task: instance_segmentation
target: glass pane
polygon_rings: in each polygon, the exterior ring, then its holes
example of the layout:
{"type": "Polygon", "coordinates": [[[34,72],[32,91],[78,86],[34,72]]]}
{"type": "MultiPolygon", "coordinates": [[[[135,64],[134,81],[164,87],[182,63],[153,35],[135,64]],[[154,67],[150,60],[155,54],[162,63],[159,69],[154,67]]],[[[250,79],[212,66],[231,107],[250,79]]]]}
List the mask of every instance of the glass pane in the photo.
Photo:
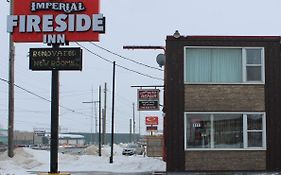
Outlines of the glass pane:
{"type": "Polygon", "coordinates": [[[260,114],[248,114],[247,116],[247,120],[248,130],[262,130],[262,116],[264,115],[260,114]]]}
{"type": "Polygon", "coordinates": [[[211,124],[210,119],[210,115],[202,114],[189,114],[187,115],[186,132],[186,142],[187,148],[210,148],[211,143],[210,142],[210,126],[211,124]]]}
{"type": "Polygon", "coordinates": [[[246,49],[247,64],[261,64],[261,49],[246,49]]]}
{"type": "Polygon", "coordinates": [[[214,115],[214,147],[217,148],[243,148],[243,115],[237,114],[220,114],[218,115],[214,115]]]}
{"type": "Polygon", "coordinates": [[[247,81],[260,81],[262,80],[261,75],[261,66],[247,66],[247,81]]]}
{"type": "Polygon", "coordinates": [[[222,49],[212,49],[212,68],[211,72],[212,72],[211,80],[212,82],[233,83],[242,82],[242,50],[240,49],[233,49],[226,48],[222,49]]]}
{"type": "Polygon", "coordinates": [[[189,48],[186,51],[186,62],[185,69],[186,77],[186,81],[191,82],[210,82],[211,68],[211,49],[190,48],[189,48]]]}
{"type": "Polygon", "coordinates": [[[248,147],[262,147],[262,132],[248,132],[248,147]]]}
{"type": "Polygon", "coordinates": [[[185,73],[186,73],[185,77],[187,82],[216,82],[229,83],[242,82],[242,49],[224,48],[186,48],[186,58],[185,73]]]}

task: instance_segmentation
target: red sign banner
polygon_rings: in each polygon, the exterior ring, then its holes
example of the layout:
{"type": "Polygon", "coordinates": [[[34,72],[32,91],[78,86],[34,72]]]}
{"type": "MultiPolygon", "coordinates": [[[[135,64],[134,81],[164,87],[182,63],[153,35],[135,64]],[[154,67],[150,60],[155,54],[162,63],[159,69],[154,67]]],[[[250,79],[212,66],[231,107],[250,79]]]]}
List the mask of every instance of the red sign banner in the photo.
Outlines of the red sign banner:
{"type": "Polygon", "coordinates": [[[55,0],[14,0],[14,14],[7,17],[7,31],[13,33],[13,38],[14,42],[34,42],[57,43],[64,41],[68,42],[75,41],[99,41],[99,33],[104,33],[105,27],[105,19],[102,14],[99,14],[99,0],[59,0],[61,1],[55,0]]]}
{"type": "Polygon", "coordinates": [[[148,125],[158,125],[158,116],[146,116],[145,119],[145,124],[148,125]]]}
{"type": "Polygon", "coordinates": [[[159,110],[159,89],[138,89],[138,110],[141,111],[146,111],[159,110]]]}

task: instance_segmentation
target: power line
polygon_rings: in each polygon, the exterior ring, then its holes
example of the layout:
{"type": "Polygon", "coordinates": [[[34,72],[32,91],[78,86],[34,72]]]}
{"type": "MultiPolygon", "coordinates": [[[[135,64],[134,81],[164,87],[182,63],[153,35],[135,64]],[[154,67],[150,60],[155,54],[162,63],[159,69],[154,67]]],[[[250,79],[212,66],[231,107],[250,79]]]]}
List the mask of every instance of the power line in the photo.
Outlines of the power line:
{"type": "MultiPolygon", "coordinates": [[[[140,75],[150,78],[158,80],[165,81],[161,78],[155,77],[150,75],[139,72],[128,68],[118,64],[115,65],[117,66],[131,72],[133,72],[140,75]]],[[[76,44],[83,48],[92,54],[107,62],[112,63],[114,62],[97,54],[90,50],[84,46],[80,44],[77,42],[76,43],[76,44]]]]}
{"type": "Polygon", "coordinates": [[[112,51],[110,51],[110,50],[96,44],[92,42],[88,42],[91,44],[97,47],[110,53],[121,58],[132,62],[146,67],[157,70],[162,71],[164,70],[161,69],[156,67],[150,66],[146,64],[139,62],[123,56],[112,51]]]}
{"type": "MultiPolygon", "coordinates": [[[[41,99],[48,102],[50,102],[52,101],[35,93],[22,87],[18,85],[14,84],[14,86],[28,93],[41,99]]],[[[88,115],[81,112],[76,111],[73,109],[60,105],[59,105],[60,107],[71,112],[86,116],[88,116],[88,115]]],[[[9,84],[9,81],[5,79],[1,78],[0,79],[0,80],[9,84]]]]}

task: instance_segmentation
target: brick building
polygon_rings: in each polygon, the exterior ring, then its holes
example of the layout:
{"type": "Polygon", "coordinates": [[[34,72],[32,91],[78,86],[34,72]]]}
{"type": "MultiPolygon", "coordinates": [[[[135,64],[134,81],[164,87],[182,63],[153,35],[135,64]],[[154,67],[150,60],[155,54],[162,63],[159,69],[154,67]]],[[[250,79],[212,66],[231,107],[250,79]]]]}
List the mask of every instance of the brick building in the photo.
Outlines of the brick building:
{"type": "Polygon", "coordinates": [[[182,36],[178,37],[168,36],[166,42],[165,87],[165,141],[167,156],[167,172],[184,171],[271,171],[281,170],[281,137],[281,75],[280,36],[182,36]]]}

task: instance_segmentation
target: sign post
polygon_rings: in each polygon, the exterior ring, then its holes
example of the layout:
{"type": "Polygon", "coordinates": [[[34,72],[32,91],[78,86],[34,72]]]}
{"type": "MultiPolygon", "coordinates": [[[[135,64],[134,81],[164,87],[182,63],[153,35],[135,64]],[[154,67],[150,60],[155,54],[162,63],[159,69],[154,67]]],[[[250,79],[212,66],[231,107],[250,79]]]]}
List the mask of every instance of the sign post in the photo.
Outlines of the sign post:
{"type": "MultiPolygon", "coordinates": [[[[59,71],[57,70],[52,70],[52,76],[51,95],[51,138],[50,157],[50,173],[57,173],[58,171],[58,139],[59,119],[59,71]]],[[[53,45],[53,48],[59,48],[59,46],[57,45],[53,45]]]]}
{"type": "MultiPolygon", "coordinates": [[[[31,0],[13,0],[10,2],[13,6],[14,11],[7,16],[7,32],[9,32],[11,37],[11,41],[16,42],[40,42],[54,46],[51,48],[36,48],[30,49],[30,70],[47,70],[52,71],[51,98],[51,133],[50,172],[47,174],[60,174],[69,175],[69,173],[58,173],[58,144],[59,116],[59,70],[82,70],[82,50],[79,48],[59,48],[59,45],[67,45],[71,42],[90,41],[99,41],[99,33],[105,33],[105,18],[99,11],[99,0],[31,0]]],[[[13,82],[9,84],[13,87],[13,82]]]]}

